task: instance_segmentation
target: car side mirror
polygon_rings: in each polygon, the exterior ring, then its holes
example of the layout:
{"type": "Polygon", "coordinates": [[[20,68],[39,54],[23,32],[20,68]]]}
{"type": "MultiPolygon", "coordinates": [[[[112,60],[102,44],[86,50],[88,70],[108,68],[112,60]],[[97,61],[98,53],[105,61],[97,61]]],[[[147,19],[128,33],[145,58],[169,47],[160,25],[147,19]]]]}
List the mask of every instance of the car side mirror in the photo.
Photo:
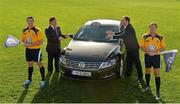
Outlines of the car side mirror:
{"type": "Polygon", "coordinates": [[[124,44],[123,38],[122,40],[120,37],[119,42],[119,44],[122,45],[124,44]]]}
{"type": "Polygon", "coordinates": [[[75,37],[74,36],[74,34],[68,34],[67,36],[71,38],[75,37]]]}

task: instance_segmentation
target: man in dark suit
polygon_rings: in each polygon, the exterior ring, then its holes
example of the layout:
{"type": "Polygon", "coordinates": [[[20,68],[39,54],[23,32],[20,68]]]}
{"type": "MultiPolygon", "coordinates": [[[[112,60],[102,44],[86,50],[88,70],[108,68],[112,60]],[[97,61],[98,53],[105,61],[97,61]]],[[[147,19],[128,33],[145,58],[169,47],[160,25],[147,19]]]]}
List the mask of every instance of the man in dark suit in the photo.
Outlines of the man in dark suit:
{"type": "Polygon", "coordinates": [[[59,26],[57,26],[57,21],[55,17],[51,17],[49,20],[49,24],[50,24],[48,28],[45,29],[45,33],[47,38],[47,43],[46,50],[48,54],[48,70],[50,74],[52,73],[53,69],[53,60],[54,58],[54,63],[56,71],[57,72],[59,71],[59,67],[58,63],[60,55],[61,47],[61,42],[60,42],[62,39],[63,37],[65,40],[66,36],[64,35],[62,35],[61,31],[59,26]]]}
{"type": "Polygon", "coordinates": [[[125,76],[129,77],[130,75],[131,77],[133,66],[134,63],[137,70],[138,77],[138,81],[141,81],[143,79],[142,68],[141,63],[139,57],[139,46],[136,35],[135,31],[133,27],[130,22],[130,18],[128,16],[124,16],[121,21],[121,29],[119,30],[123,30],[121,32],[117,33],[109,33],[110,36],[114,35],[115,37],[118,36],[123,39],[127,52],[127,68],[125,76]]]}

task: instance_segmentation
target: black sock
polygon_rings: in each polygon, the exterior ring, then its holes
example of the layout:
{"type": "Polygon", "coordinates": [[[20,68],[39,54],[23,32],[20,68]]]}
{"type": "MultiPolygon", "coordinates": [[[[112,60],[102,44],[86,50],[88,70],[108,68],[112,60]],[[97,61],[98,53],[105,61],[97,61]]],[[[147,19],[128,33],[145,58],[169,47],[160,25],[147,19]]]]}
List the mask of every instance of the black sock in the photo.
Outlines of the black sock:
{"type": "Polygon", "coordinates": [[[150,74],[145,74],[146,84],[147,87],[151,86],[150,85],[150,74]]]}
{"type": "Polygon", "coordinates": [[[160,77],[156,77],[155,80],[156,86],[156,90],[157,94],[159,94],[160,88],[160,81],[161,83],[160,77]]]}
{"type": "Polygon", "coordinates": [[[31,80],[32,82],[32,79],[33,67],[28,67],[28,80],[31,80]]]}
{"type": "Polygon", "coordinates": [[[44,67],[41,67],[40,70],[41,75],[42,79],[43,82],[45,79],[45,71],[44,67]]]}

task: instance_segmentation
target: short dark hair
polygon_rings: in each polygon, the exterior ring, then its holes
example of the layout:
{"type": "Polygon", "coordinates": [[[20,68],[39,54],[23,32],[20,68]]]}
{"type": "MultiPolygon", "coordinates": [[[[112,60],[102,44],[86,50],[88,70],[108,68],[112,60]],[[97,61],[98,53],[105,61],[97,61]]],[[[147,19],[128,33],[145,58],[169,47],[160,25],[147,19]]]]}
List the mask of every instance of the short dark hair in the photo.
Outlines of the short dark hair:
{"type": "Polygon", "coordinates": [[[129,16],[124,16],[123,18],[129,22],[130,22],[130,20],[129,16]]]}
{"type": "Polygon", "coordinates": [[[54,20],[56,20],[56,18],[54,16],[49,19],[49,23],[50,23],[54,20]]]}
{"type": "Polygon", "coordinates": [[[27,18],[27,22],[30,18],[31,19],[34,21],[34,17],[32,16],[28,16],[27,18]]]}
{"type": "Polygon", "coordinates": [[[149,25],[149,27],[153,25],[155,25],[157,29],[158,26],[156,22],[151,22],[149,25]]]}

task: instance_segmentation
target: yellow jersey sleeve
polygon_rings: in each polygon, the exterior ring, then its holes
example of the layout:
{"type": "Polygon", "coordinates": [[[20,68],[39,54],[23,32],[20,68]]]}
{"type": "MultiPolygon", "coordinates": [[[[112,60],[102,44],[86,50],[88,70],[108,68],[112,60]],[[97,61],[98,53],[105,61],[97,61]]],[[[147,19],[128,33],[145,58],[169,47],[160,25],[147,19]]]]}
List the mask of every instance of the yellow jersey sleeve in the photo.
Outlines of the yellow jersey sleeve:
{"type": "Polygon", "coordinates": [[[39,29],[38,34],[37,32],[38,36],[37,34],[38,41],[43,40],[44,34],[43,36],[43,32],[39,29]]]}
{"type": "Polygon", "coordinates": [[[163,37],[160,43],[161,48],[165,48],[166,46],[165,40],[164,37],[163,37]]]}
{"type": "Polygon", "coordinates": [[[144,35],[143,35],[140,40],[139,45],[141,47],[145,47],[145,41],[144,43],[145,39],[144,41],[144,35]]]}
{"type": "Polygon", "coordinates": [[[25,35],[23,31],[22,35],[21,40],[22,38],[22,42],[25,42],[26,38],[25,40],[25,35]]]}

